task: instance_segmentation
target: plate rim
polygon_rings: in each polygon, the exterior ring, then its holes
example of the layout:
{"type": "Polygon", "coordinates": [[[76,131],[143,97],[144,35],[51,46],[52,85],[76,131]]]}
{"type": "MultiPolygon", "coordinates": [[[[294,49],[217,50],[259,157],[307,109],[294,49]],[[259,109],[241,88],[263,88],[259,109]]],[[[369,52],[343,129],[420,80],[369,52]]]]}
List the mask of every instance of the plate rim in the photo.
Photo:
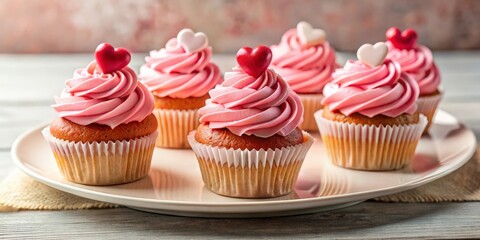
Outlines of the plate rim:
{"type": "MultiPolygon", "coordinates": [[[[13,143],[11,150],[11,156],[15,165],[26,174],[35,179],[58,190],[94,200],[135,207],[144,208],[144,205],[130,204],[131,203],[158,204],[159,208],[150,208],[153,209],[167,209],[163,206],[206,207],[227,207],[274,206],[289,204],[313,204],[319,202],[323,202],[337,200],[337,204],[364,200],[396,193],[408,190],[431,182],[447,175],[461,167],[474,155],[476,148],[476,138],[471,129],[466,127],[453,115],[445,111],[438,109],[437,111],[448,115],[456,119],[462,125],[473,140],[472,146],[467,148],[464,154],[464,159],[456,162],[448,168],[431,176],[428,174],[424,177],[395,186],[368,191],[358,192],[340,195],[324,196],[301,199],[282,199],[271,201],[256,201],[256,199],[250,199],[250,201],[234,202],[212,202],[182,201],[158,199],[153,199],[133,197],[100,192],[93,190],[82,188],[80,184],[71,183],[69,184],[50,179],[36,172],[25,165],[20,159],[18,152],[22,142],[29,136],[45,127],[50,122],[44,122],[28,129],[18,136],[13,143]],[[127,205],[124,201],[130,202],[127,205]]],[[[229,211],[230,214],[236,211],[229,211]]],[[[180,212],[185,210],[176,210],[180,212]]],[[[318,204],[312,207],[319,206],[318,204]]]]}

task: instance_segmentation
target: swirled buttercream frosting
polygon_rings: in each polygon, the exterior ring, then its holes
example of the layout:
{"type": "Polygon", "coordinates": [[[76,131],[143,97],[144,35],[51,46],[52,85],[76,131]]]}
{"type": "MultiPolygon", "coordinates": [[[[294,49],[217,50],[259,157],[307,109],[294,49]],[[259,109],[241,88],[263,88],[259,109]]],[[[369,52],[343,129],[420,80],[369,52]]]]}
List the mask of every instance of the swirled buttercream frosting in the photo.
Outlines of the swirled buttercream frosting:
{"type": "Polygon", "coordinates": [[[331,80],[331,76],[337,66],[335,58],[335,52],[328,42],[313,46],[306,47],[300,40],[295,29],[291,29],[283,35],[280,43],[271,47],[273,53],[273,57],[271,67],[288,82],[292,89],[298,93],[321,93],[325,84],[331,80]]]}
{"type": "Polygon", "coordinates": [[[432,52],[426,47],[417,43],[412,49],[399,49],[394,47],[391,43],[387,41],[387,43],[389,50],[387,57],[393,60],[398,62],[401,66],[402,70],[412,77],[418,83],[420,90],[420,94],[427,94],[435,92],[438,88],[441,80],[438,68],[433,59],[432,52]]]}
{"type": "Polygon", "coordinates": [[[354,113],[358,113],[368,117],[373,117],[377,115],[383,115],[389,117],[396,117],[404,113],[411,114],[415,112],[417,107],[416,102],[419,95],[419,88],[417,83],[410,77],[401,71],[401,67],[397,62],[386,59],[383,64],[375,67],[368,66],[358,61],[349,60],[343,68],[336,71],[333,75],[333,80],[325,86],[323,93],[326,97],[322,100],[322,104],[327,105],[331,111],[338,111],[347,116],[354,113]]]}
{"type": "Polygon", "coordinates": [[[135,121],[140,122],[152,113],[154,105],[153,97],[146,87],[137,81],[137,76],[131,68],[127,67],[106,74],[101,71],[96,61],[92,61],[86,68],[75,70],[73,78],[66,81],[67,87],[62,91],[61,95],[55,98],[56,104],[52,105],[53,109],[58,112],[59,116],[81,125],[87,125],[95,123],[104,125],[108,125],[112,129],[121,124],[126,124],[135,121]]]}
{"type": "Polygon", "coordinates": [[[245,73],[241,68],[237,67],[230,72],[225,73],[225,81],[221,84],[217,86],[209,92],[211,99],[206,100],[206,106],[199,109],[200,119],[200,123],[206,124],[213,129],[221,129],[225,128],[237,135],[254,135],[258,137],[268,138],[276,134],[283,136],[287,135],[300,125],[303,120],[303,107],[299,98],[296,93],[291,90],[286,81],[272,70],[267,70],[257,78],[245,73]]]}
{"type": "Polygon", "coordinates": [[[149,56],[145,57],[146,63],[141,67],[139,77],[141,82],[144,83],[153,94],[158,97],[186,98],[191,97],[200,97],[206,95],[210,89],[222,81],[222,79],[219,68],[211,62],[212,51],[211,46],[196,52],[187,53],[184,47],[178,42],[176,38],[172,38],[167,43],[165,47],[159,50],[151,51],[149,56]]]}

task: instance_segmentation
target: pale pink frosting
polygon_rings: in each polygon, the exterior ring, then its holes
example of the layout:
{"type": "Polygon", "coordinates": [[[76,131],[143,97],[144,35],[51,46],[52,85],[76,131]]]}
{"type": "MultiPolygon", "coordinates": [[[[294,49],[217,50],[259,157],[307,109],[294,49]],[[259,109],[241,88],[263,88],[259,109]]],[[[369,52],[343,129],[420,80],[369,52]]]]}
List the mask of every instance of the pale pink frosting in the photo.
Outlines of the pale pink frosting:
{"type": "Polygon", "coordinates": [[[416,102],[419,95],[419,88],[417,83],[410,77],[406,74],[401,72],[400,65],[396,62],[387,59],[382,65],[375,67],[370,67],[358,61],[348,61],[343,69],[338,69],[333,75],[333,80],[325,86],[323,93],[325,96],[321,103],[327,105],[331,111],[339,111],[344,115],[348,116],[354,113],[359,113],[368,117],[373,117],[377,115],[382,115],[390,117],[396,117],[404,113],[411,114],[415,112],[417,107],[416,102]]]}
{"type": "Polygon", "coordinates": [[[51,106],[59,113],[59,116],[81,125],[88,125],[94,123],[105,125],[114,128],[121,124],[125,124],[136,121],[139,122],[145,119],[153,111],[154,105],[153,97],[146,87],[137,81],[137,77],[134,71],[128,67],[106,74],[102,73],[95,60],[84,69],[79,69],[74,72],[73,78],[66,81],[67,88],[65,88],[60,96],[55,98],[56,104],[51,106]]]}
{"type": "Polygon", "coordinates": [[[148,88],[155,96],[162,97],[183,98],[204,96],[205,94],[222,80],[219,68],[211,62],[212,49],[209,47],[201,51],[192,53],[187,53],[177,41],[175,37],[167,42],[166,47],[158,51],[151,51],[149,56],[145,57],[146,63],[141,67],[139,77],[141,82],[145,84],[148,88]]]}
{"type": "Polygon", "coordinates": [[[231,72],[225,73],[225,80],[222,84],[217,86],[209,92],[211,99],[206,100],[206,106],[199,109],[200,119],[200,123],[209,124],[209,128],[216,129],[226,128],[238,136],[244,135],[253,135],[265,138],[278,134],[285,137],[303,122],[303,107],[299,98],[289,87],[287,83],[278,75],[273,70],[268,70],[259,77],[253,77],[247,74],[241,69],[237,67],[231,72]]]}
{"type": "Polygon", "coordinates": [[[389,52],[387,57],[398,62],[401,66],[402,70],[408,74],[417,81],[420,89],[420,94],[427,94],[435,92],[438,88],[441,80],[438,68],[433,59],[432,52],[426,47],[422,45],[418,44],[413,48],[409,50],[405,49],[401,49],[395,48],[390,42],[386,42],[389,48],[389,52]]]}
{"type": "Polygon", "coordinates": [[[273,57],[271,67],[288,82],[292,89],[298,93],[321,93],[325,84],[331,80],[331,75],[337,67],[334,49],[330,46],[328,42],[315,46],[306,47],[301,43],[296,31],[296,29],[291,29],[284,34],[279,45],[275,45],[271,47],[273,53],[273,57]]]}

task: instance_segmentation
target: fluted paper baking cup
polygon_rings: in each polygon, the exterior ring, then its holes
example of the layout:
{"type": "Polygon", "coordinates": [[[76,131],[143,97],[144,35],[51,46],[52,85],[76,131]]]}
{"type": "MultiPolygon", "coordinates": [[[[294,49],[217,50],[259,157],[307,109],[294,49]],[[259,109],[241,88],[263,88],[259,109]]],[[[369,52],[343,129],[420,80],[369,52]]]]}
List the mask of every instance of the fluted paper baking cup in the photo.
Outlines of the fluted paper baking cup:
{"type": "Polygon", "coordinates": [[[340,122],[330,120],[323,118],[321,110],[314,114],[322,137],[322,141],[333,164],[343,167],[348,168],[364,170],[391,170],[403,168],[410,162],[414,155],[417,144],[427,123],[427,119],[424,115],[420,115],[420,119],[418,123],[405,125],[385,126],[366,125],[340,122]]]}
{"type": "Polygon", "coordinates": [[[186,149],[190,148],[187,138],[188,134],[199,126],[199,120],[198,109],[184,110],[160,109],[155,109],[153,112],[156,117],[158,122],[158,126],[159,136],[156,142],[156,146],[160,147],[169,148],[181,148],[186,149]]]}
{"type": "Polygon", "coordinates": [[[306,132],[303,132],[304,138],[304,143],[293,146],[276,149],[245,150],[221,147],[216,147],[199,143],[195,139],[195,130],[187,136],[191,146],[197,157],[205,186],[211,191],[218,194],[231,197],[246,198],[265,198],[282,196],[291,192],[297,179],[302,164],[307,153],[313,142],[313,138],[306,132]]]}
{"type": "Polygon", "coordinates": [[[62,175],[69,181],[82,184],[91,185],[110,185],[126,183],[135,181],[145,177],[148,173],[150,168],[153,151],[155,147],[155,141],[158,134],[157,131],[151,134],[140,138],[128,140],[118,141],[86,142],[88,143],[68,141],[56,138],[51,135],[49,127],[42,129],[42,134],[49,144],[52,150],[58,166],[62,175]]]}
{"type": "Polygon", "coordinates": [[[417,107],[417,112],[426,116],[428,121],[428,123],[426,127],[425,128],[423,133],[427,133],[433,121],[434,115],[435,117],[436,110],[441,100],[442,96],[442,94],[438,94],[436,95],[430,96],[426,96],[424,97],[420,96],[417,101],[418,109],[417,107]]]}
{"type": "Polygon", "coordinates": [[[298,94],[304,107],[304,113],[303,122],[300,126],[301,129],[308,131],[317,131],[318,129],[314,116],[315,111],[322,110],[323,106],[320,101],[325,97],[321,94],[298,94]]]}

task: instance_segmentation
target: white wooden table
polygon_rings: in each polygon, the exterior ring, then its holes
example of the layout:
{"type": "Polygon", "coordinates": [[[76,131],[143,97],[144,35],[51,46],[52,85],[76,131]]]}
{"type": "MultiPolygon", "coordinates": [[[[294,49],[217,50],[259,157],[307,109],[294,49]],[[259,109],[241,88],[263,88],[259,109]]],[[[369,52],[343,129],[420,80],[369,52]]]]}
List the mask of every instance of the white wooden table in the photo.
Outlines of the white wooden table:
{"type": "MultiPolygon", "coordinates": [[[[289,217],[257,219],[206,219],[179,217],[151,214],[124,208],[101,210],[61,211],[24,211],[8,213],[0,213],[0,239],[54,238],[67,239],[86,238],[90,239],[159,238],[224,238],[228,237],[277,238],[318,237],[355,239],[360,238],[480,238],[480,202],[462,203],[418,203],[412,204],[367,202],[348,208],[329,212],[289,217]]],[[[89,54],[78,54],[74,55],[0,55],[0,181],[14,168],[10,155],[10,150],[13,140],[22,132],[31,127],[54,118],[56,114],[49,106],[53,101],[53,96],[59,93],[64,86],[64,81],[71,76],[76,68],[85,67],[93,56],[89,54]]],[[[446,92],[441,108],[455,115],[480,138],[480,51],[474,52],[436,52],[435,57],[443,75],[443,86],[446,92]]],[[[234,60],[233,56],[221,55],[214,58],[224,72],[231,67],[234,60]]],[[[144,58],[142,54],[135,54],[131,66],[137,71],[144,58]]],[[[340,63],[343,63],[350,54],[339,54],[340,63]]]]}

